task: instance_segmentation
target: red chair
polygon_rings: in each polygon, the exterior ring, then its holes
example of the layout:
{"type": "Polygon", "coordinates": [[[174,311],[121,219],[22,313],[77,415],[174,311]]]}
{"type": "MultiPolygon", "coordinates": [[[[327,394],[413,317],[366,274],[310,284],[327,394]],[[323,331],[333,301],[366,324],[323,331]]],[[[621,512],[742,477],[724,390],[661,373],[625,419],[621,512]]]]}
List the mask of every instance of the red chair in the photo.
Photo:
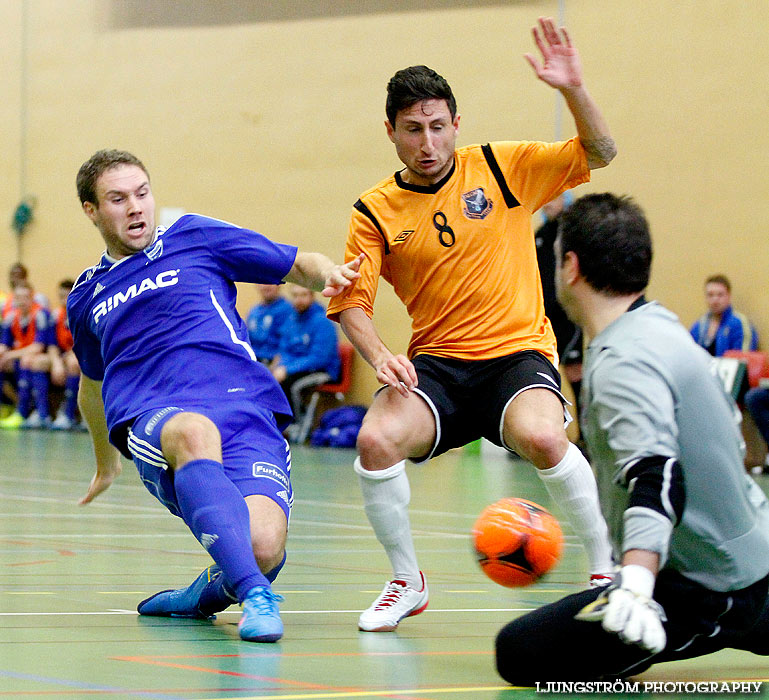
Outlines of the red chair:
{"type": "Polygon", "coordinates": [[[769,354],[762,351],[752,351],[726,350],[723,356],[741,360],[745,362],[747,369],[747,374],[748,384],[750,388],[757,387],[761,378],[769,377],[769,354]]]}
{"type": "Polygon", "coordinates": [[[352,384],[352,366],[355,353],[354,347],[350,343],[342,342],[339,346],[340,362],[341,366],[340,373],[340,378],[338,382],[319,385],[314,389],[307,406],[299,422],[299,428],[296,435],[296,441],[301,444],[307,440],[314,422],[318,403],[322,394],[334,396],[337,401],[343,401],[352,384]]]}

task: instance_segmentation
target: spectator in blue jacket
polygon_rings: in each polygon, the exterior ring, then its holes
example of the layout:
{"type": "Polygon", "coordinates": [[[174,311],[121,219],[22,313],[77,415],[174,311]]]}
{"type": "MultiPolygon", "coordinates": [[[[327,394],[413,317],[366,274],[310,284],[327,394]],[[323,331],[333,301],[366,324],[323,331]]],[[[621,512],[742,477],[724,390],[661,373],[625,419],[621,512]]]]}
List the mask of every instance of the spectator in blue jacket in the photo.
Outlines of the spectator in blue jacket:
{"type": "Polygon", "coordinates": [[[313,291],[296,285],[290,285],[289,295],[293,309],[282,328],[278,354],[273,360],[270,367],[274,377],[279,382],[290,402],[295,415],[300,415],[302,404],[302,391],[307,388],[331,381],[337,381],[341,370],[336,328],[333,323],[326,318],[324,307],[316,302],[313,291]]]}
{"type": "Polygon", "coordinates": [[[708,311],[693,324],[690,331],[695,341],[715,357],[720,357],[728,350],[734,349],[744,351],[755,350],[759,347],[757,333],[745,315],[734,310],[731,305],[731,283],[725,276],[720,274],[708,277],[705,282],[705,294],[708,311]]]}
{"type": "Polygon", "coordinates": [[[293,311],[290,302],[280,295],[280,285],[272,284],[256,284],[262,301],[254,306],[250,311],[246,321],[250,343],[259,361],[268,365],[278,353],[280,338],[283,326],[293,311]]]}

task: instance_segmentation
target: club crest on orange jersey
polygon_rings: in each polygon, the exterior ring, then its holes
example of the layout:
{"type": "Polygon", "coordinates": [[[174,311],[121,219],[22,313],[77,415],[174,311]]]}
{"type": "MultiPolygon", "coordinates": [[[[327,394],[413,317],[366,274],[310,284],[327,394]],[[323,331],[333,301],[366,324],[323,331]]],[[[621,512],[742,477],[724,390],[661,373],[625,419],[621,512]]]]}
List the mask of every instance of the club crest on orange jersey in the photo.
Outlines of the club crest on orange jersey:
{"type": "Polygon", "coordinates": [[[493,202],[487,198],[482,187],[478,187],[461,195],[464,205],[464,213],[467,218],[472,219],[484,219],[493,208],[493,202]]]}

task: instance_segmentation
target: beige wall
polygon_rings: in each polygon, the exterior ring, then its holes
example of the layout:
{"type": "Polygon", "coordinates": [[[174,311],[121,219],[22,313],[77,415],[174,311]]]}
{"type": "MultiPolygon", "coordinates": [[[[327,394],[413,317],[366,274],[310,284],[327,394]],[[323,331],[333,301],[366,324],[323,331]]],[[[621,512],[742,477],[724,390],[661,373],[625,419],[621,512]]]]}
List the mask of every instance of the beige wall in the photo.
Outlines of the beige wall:
{"type": "MultiPolygon", "coordinates": [[[[14,207],[25,193],[37,196],[35,220],[22,240],[22,256],[38,288],[53,296],[56,281],[94,263],[102,249],[98,234],[81,213],[73,187],[76,169],[96,148],[117,147],[137,152],[151,171],[158,206],[180,207],[250,226],[278,240],[341,257],[350,207],[361,191],[399,167],[383,127],[384,84],[396,69],[415,63],[428,63],[448,78],[457,94],[462,118],[460,144],[507,138],[552,140],[557,134],[555,94],[536,80],[521,55],[532,48],[529,28],[539,14],[558,14],[558,2],[445,3],[450,9],[411,10],[418,2],[343,3],[349,12],[307,17],[300,4],[283,1],[289,20],[276,19],[275,2],[218,3],[224,15],[183,24],[176,3],[129,0],[3,0],[0,4],[0,66],[0,141],[3,185],[0,190],[0,274],[4,275],[18,253],[9,222],[14,207]],[[123,10],[132,6],[146,11],[149,21],[123,10]],[[273,10],[259,15],[260,4],[273,10]]],[[[619,147],[619,158],[580,192],[611,190],[635,195],[652,220],[657,251],[651,292],[689,322],[703,309],[701,281],[716,270],[733,277],[735,305],[753,317],[769,348],[769,258],[764,240],[769,217],[768,42],[769,18],[765,0],[565,0],[566,22],[583,57],[589,89],[603,108],[619,147]]],[[[409,321],[389,288],[382,288],[375,319],[383,337],[396,350],[406,349],[409,321]]],[[[360,361],[355,399],[367,402],[376,382],[360,361]]],[[[571,118],[563,115],[562,137],[574,133],[571,118]]],[[[243,289],[243,311],[256,299],[251,289],[243,289]]]]}

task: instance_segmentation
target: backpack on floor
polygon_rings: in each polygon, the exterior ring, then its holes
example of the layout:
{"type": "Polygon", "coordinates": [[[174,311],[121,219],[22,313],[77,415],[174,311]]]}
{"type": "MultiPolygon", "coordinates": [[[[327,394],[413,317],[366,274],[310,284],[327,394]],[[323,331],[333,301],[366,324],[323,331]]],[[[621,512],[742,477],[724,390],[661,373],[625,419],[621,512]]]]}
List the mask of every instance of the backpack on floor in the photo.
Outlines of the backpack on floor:
{"type": "Polygon", "coordinates": [[[310,445],[318,447],[354,447],[365,414],[367,410],[365,406],[352,405],[330,410],[324,413],[319,422],[319,427],[311,434],[310,445]]]}

